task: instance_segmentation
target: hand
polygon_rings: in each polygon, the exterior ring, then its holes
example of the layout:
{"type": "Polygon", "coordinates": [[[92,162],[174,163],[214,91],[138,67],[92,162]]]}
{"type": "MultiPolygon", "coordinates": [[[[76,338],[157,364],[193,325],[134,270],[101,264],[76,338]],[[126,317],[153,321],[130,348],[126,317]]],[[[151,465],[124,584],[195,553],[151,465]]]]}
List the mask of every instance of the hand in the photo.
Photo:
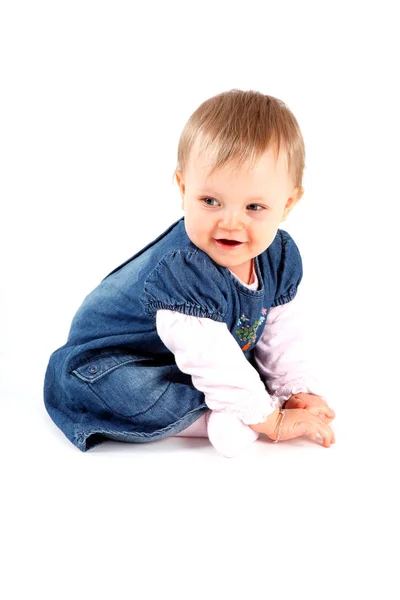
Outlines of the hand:
{"type": "Polygon", "coordinates": [[[291,396],[284,405],[284,409],[305,409],[317,416],[324,422],[328,424],[335,418],[335,412],[331,409],[323,398],[317,395],[305,393],[298,393],[291,396]]]}
{"type": "Polygon", "coordinates": [[[301,409],[284,409],[284,418],[275,411],[262,423],[250,425],[251,428],[260,433],[264,433],[271,439],[275,441],[277,438],[282,417],[283,418],[281,430],[279,439],[283,441],[299,437],[305,435],[309,435],[315,442],[318,435],[322,438],[324,447],[328,447],[335,442],[335,437],[333,432],[329,425],[321,421],[318,416],[307,410],[301,409]]]}

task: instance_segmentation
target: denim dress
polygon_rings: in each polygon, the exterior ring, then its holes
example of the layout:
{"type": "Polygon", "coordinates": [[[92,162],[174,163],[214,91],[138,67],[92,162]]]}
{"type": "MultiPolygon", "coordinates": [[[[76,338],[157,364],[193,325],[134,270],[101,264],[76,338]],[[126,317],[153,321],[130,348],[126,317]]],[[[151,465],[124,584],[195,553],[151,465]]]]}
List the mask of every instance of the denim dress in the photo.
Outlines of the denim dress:
{"type": "Polygon", "coordinates": [[[254,348],[263,331],[269,309],[293,300],[302,277],[302,260],[296,244],[287,232],[279,229],[269,248],[254,259],[259,285],[259,290],[249,290],[228,269],[217,264],[205,253],[192,243],[186,233],[183,217],[152,242],[106,276],[84,300],[73,319],[66,344],[51,354],[44,380],[44,402],[49,415],[70,441],[83,452],[108,439],[129,442],[149,442],[172,436],[184,430],[208,410],[203,393],[193,386],[191,376],[180,371],[172,354],[156,333],[156,311],[166,309],[225,323],[242,350],[245,357],[256,368],[254,348]]]}

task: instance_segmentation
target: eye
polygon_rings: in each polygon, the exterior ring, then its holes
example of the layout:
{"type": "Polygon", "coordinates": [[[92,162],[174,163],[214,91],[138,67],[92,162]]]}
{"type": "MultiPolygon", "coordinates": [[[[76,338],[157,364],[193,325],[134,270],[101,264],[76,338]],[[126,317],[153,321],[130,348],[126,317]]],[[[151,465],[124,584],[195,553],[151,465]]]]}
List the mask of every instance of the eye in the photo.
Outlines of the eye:
{"type": "Polygon", "coordinates": [[[248,205],[248,207],[251,211],[252,212],[257,212],[264,209],[264,207],[260,205],[255,204],[252,204],[248,205]]]}
{"type": "Polygon", "coordinates": [[[207,197],[208,198],[203,198],[202,201],[208,206],[214,206],[219,203],[215,200],[215,199],[207,197]],[[215,202],[217,204],[212,204],[215,202]]]}

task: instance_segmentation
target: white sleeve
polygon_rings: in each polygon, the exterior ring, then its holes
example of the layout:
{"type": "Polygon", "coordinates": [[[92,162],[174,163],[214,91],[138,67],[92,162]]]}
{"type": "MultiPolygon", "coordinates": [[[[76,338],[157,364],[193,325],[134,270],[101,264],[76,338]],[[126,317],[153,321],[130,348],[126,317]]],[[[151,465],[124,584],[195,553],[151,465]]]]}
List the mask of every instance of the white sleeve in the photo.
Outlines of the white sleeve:
{"type": "Polygon", "coordinates": [[[297,295],[293,300],[287,303],[270,309],[262,335],[255,348],[255,360],[260,374],[263,379],[272,398],[273,405],[282,406],[287,399],[294,393],[305,392],[322,396],[319,383],[314,375],[310,359],[307,357],[305,323],[302,308],[302,302],[297,295]]]}
{"type": "Polygon", "coordinates": [[[274,409],[269,395],[258,373],[245,357],[242,351],[225,324],[210,319],[191,316],[165,309],[157,310],[156,319],[157,331],[162,341],[174,355],[177,366],[183,372],[191,375],[194,386],[205,394],[205,401],[210,410],[233,414],[247,425],[263,422],[274,409]]]}

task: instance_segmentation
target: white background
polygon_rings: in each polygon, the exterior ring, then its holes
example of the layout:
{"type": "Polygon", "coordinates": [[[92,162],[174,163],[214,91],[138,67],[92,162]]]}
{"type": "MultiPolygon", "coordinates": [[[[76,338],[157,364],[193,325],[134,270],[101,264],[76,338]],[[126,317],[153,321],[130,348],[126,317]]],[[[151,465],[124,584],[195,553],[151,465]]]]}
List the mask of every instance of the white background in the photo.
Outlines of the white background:
{"type": "Polygon", "coordinates": [[[0,6],[0,141],[1,247],[0,334],[1,560],[0,595],[6,600],[25,598],[252,598],[330,598],[373,597],[398,598],[399,498],[395,485],[398,478],[398,284],[399,124],[398,61],[400,52],[395,2],[203,2],[3,1],[0,6]],[[328,450],[305,439],[275,445],[259,441],[237,459],[218,456],[207,440],[171,439],[143,446],[109,442],[83,454],[68,441],[48,417],[42,401],[43,376],[51,352],[65,343],[72,318],[84,298],[104,277],[181,216],[179,193],[172,180],[180,131],[191,114],[206,98],[231,88],[254,89],[283,99],[298,119],[306,143],[305,195],[283,226],[302,250],[304,270],[302,289],[315,363],[338,419],[333,423],[338,443],[328,450]]]}

